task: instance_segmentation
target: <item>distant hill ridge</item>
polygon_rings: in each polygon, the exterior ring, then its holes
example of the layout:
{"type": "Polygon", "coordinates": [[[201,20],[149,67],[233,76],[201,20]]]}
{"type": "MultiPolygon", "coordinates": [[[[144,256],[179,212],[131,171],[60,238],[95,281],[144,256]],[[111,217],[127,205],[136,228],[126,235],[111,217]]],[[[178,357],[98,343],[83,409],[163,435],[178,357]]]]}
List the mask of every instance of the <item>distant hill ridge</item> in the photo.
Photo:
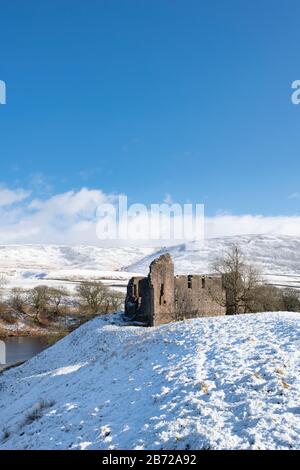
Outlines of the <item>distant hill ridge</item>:
{"type": "Polygon", "coordinates": [[[38,245],[0,245],[0,264],[2,274],[25,279],[44,279],[49,276],[53,278],[65,278],[74,275],[78,279],[82,275],[86,279],[96,271],[106,273],[111,277],[111,272],[122,273],[122,276],[129,277],[131,273],[147,274],[150,262],[160,254],[170,252],[174,261],[176,273],[206,273],[211,271],[211,263],[214,257],[223,253],[234,243],[239,245],[247,258],[259,268],[264,276],[272,283],[280,285],[292,285],[300,288],[300,237],[268,235],[245,235],[232,237],[223,237],[206,240],[203,248],[198,242],[191,242],[175,246],[158,249],[147,247],[122,247],[116,248],[88,246],[38,245]]]}

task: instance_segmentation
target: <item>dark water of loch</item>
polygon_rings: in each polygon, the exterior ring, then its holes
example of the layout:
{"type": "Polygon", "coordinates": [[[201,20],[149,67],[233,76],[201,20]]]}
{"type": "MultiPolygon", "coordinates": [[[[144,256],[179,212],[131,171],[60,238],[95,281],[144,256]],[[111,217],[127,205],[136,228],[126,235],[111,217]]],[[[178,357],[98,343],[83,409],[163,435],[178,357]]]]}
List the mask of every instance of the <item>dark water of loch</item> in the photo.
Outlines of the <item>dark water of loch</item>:
{"type": "MultiPolygon", "coordinates": [[[[9,365],[11,365],[28,360],[42,351],[48,346],[46,339],[43,337],[11,337],[4,339],[0,338],[5,344],[6,354],[6,364],[5,366],[0,363],[0,370],[9,365]]],[[[3,343],[2,346],[3,349],[3,343]]]]}

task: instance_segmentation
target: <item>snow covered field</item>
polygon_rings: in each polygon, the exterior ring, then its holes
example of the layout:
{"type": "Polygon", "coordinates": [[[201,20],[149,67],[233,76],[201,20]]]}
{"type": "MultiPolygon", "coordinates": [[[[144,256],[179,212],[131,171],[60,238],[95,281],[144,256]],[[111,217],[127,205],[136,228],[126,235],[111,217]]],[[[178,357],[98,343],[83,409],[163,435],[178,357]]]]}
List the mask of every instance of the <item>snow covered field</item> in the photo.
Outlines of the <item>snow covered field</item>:
{"type": "Polygon", "coordinates": [[[128,272],[122,273],[122,266],[136,261],[153,252],[152,248],[104,248],[89,246],[78,246],[40,245],[1,245],[0,250],[0,258],[1,274],[7,278],[9,288],[16,287],[31,288],[37,285],[62,286],[71,289],[81,280],[94,280],[105,279],[110,285],[126,285],[130,276],[128,272]]]}
{"type": "Polygon", "coordinates": [[[300,313],[266,313],[253,315],[198,319],[149,329],[112,325],[110,315],[107,320],[98,318],[83,326],[55,345],[19,368],[10,370],[0,376],[0,449],[253,449],[300,449],[300,313]]]}
{"type": "Polygon", "coordinates": [[[129,278],[134,274],[146,274],[151,261],[160,254],[169,251],[174,259],[176,273],[208,273],[211,269],[210,264],[216,255],[221,255],[233,243],[238,243],[243,251],[251,262],[257,265],[266,280],[272,284],[300,288],[300,238],[295,237],[259,235],[249,236],[226,237],[206,240],[204,248],[195,242],[155,250],[151,248],[121,248],[103,248],[88,246],[25,245],[14,245],[0,246],[0,259],[1,273],[7,277],[9,282],[8,287],[21,287],[30,288],[37,285],[44,284],[52,286],[64,286],[72,290],[77,283],[82,280],[102,280],[109,285],[114,286],[124,291],[129,278]]]}

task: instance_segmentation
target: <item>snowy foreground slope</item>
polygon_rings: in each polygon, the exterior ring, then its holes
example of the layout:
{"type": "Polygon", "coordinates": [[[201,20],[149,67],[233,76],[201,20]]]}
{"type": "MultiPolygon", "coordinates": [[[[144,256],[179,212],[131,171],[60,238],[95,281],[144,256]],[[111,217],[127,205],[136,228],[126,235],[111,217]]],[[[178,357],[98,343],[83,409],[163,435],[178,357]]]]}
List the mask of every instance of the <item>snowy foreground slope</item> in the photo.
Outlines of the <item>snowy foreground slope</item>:
{"type": "Polygon", "coordinates": [[[197,319],[150,329],[112,325],[102,319],[97,319],[85,325],[23,366],[0,375],[0,449],[261,449],[300,449],[300,313],[267,313],[233,317],[197,319]]]}

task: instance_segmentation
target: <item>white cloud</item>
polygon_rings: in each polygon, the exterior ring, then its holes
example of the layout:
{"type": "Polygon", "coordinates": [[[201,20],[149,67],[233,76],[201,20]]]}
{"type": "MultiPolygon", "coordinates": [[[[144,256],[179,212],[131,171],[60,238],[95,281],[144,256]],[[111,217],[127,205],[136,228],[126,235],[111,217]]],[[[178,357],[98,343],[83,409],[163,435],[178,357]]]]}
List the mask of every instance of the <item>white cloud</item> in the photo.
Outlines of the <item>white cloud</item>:
{"type": "Polygon", "coordinates": [[[0,207],[9,206],[10,206],[15,203],[22,201],[30,196],[30,192],[22,189],[16,189],[12,190],[4,187],[0,187],[0,207]]]}
{"type": "Polygon", "coordinates": [[[300,236],[300,216],[277,216],[249,215],[230,215],[226,214],[213,217],[206,218],[205,231],[208,238],[224,236],[242,235],[251,234],[272,234],[279,235],[300,236]]]}
{"type": "Polygon", "coordinates": [[[101,190],[94,190],[83,188],[79,191],[70,191],[55,195],[45,200],[39,199],[34,200],[28,205],[29,209],[36,210],[54,216],[62,215],[65,216],[76,216],[89,217],[93,215],[98,205],[102,203],[113,202],[115,198],[114,196],[104,194],[101,190]]]}
{"type": "Polygon", "coordinates": [[[0,213],[0,243],[52,243],[65,244],[88,243],[97,244],[96,231],[96,220],[95,218],[96,210],[99,204],[108,202],[112,203],[116,200],[114,195],[105,195],[102,191],[83,188],[78,191],[70,191],[52,196],[45,199],[30,199],[9,210],[3,207],[0,213]]]}
{"type": "MultiPolygon", "coordinates": [[[[107,203],[116,204],[117,196],[113,194],[107,194],[100,190],[84,188],[78,191],[70,191],[62,193],[43,199],[33,199],[28,191],[22,189],[12,190],[0,187],[0,243],[46,243],[69,244],[88,244],[97,245],[101,244],[96,234],[96,211],[99,205],[107,203]]],[[[205,233],[207,238],[236,235],[255,234],[271,234],[300,236],[300,216],[276,216],[272,217],[260,215],[233,215],[225,213],[211,217],[207,217],[205,221],[205,233]]]]}

